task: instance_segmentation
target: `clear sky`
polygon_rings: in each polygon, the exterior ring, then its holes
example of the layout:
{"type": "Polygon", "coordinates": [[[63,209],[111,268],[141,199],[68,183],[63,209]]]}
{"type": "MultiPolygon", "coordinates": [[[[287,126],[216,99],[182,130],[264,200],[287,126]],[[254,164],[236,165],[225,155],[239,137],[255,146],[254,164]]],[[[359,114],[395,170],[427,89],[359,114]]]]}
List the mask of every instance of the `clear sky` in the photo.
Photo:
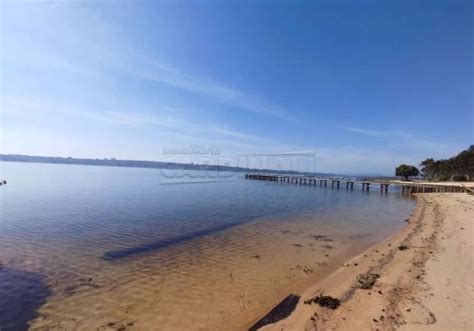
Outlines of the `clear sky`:
{"type": "Polygon", "coordinates": [[[473,1],[230,1],[103,1],[63,1],[1,1],[1,153],[154,160],[163,160],[163,148],[197,146],[219,149],[223,155],[231,157],[240,153],[266,153],[315,151],[317,170],[324,172],[392,174],[394,167],[403,162],[415,164],[428,157],[450,157],[473,143],[473,1]]]}

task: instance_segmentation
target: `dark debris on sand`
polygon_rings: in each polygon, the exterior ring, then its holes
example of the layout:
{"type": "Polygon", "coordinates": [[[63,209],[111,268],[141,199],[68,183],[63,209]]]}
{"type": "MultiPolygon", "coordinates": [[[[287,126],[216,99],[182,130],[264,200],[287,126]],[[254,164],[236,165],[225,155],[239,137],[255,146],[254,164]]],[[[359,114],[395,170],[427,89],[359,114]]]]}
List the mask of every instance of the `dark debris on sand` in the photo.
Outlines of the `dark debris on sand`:
{"type": "Polygon", "coordinates": [[[328,242],[332,242],[334,240],[325,235],[311,235],[311,237],[314,237],[312,238],[318,241],[328,242]]]}
{"type": "Polygon", "coordinates": [[[379,274],[373,273],[363,273],[365,274],[360,274],[356,276],[356,280],[354,282],[353,287],[363,289],[368,289],[372,288],[376,281],[380,276],[379,274]]]}
{"type": "Polygon", "coordinates": [[[323,307],[335,310],[336,309],[340,306],[340,300],[336,298],[334,298],[330,296],[326,296],[322,294],[307,300],[303,302],[306,304],[309,304],[316,303],[322,307],[323,307]]]}

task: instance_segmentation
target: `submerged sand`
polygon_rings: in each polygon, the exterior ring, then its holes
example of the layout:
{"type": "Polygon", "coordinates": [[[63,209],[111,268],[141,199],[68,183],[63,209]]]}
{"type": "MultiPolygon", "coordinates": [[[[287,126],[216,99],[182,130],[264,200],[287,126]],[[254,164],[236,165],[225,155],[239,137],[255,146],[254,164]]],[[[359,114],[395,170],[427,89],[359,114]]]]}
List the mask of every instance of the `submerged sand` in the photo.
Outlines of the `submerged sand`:
{"type": "Polygon", "coordinates": [[[244,330],[250,327],[273,306],[275,301],[293,292],[301,296],[296,308],[288,318],[261,328],[267,330],[391,330],[397,328],[412,330],[473,330],[474,289],[473,284],[473,244],[474,195],[449,193],[436,194],[417,194],[418,205],[401,231],[373,246],[364,240],[355,244],[353,228],[322,229],[314,233],[312,218],[295,224],[283,223],[286,228],[275,228],[274,223],[263,220],[260,227],[245,226],[214,236],[209,247],[209,239],[172,248],[169,252],[112,264],[99,259],[72,259],[82,263],[68,266],[73,274],[55,278],[45,278],[43,286],[50,294],[37,300],[41,306],[28,324],[31,329],[44,330],[150,330],[155,329],[178,330],[244,330]],[[334,310],[303,302],[323,293],[341,300],[341,305],[334,310]],[[358,274],[371,273],[380,275],[371,289],[354,288],[354,281],[358,274]],[[229,247],[229,251],[218,253],[220,247],[229,247]]]}
{"type": "MultiPolygon", "coordinates": [[[[301,293],[310,285],[337,269],[341,263],[378,241],[390,228],[379,235],[364,233],[360,224],[338,222],[335,215],[334,220],[315,224],[315,217],[309,214],[291,218],[291,222],[283,221],[277,222],[264,218],[206,237],[200,238],[141,256],[133,256],[113,261],[105,260],[78,250],[61,251],[61,245],[47,244],[47,254],[36,255],[31,251],[24,252],[26,257],[17,262],[22,265],[28,265],[35,271],[40,265],[48,269],[42,285],[49,292],[38,300],[38,307],[32,319],[27,322],[31,330],[244,330],[249,322],[263,314],[287,292],[301,293]]],[[[5,259],[10,269],[15,260],[5,259]]],[[[402,228],[403,218],[393,227],[402,228]]],[[[0,308],[10,309],[7,301],[0,308]]]]}
{"type": "Polygon", "coordinates": [[[473,255],[474,249],[472,220],[474,220],[474,196],[462,193],[418,194],[418,205],[403,229],[386,240],[375,245],[345,264],[331,275],[309,287],[303,294],[293,313],[287,318],[261,328],[265,330],[391,330],[395,329],[418,330],[470,330],[474,328],[473,318],[474,306],[473,255]],[[317,303],[307,304],[303,302],[322,293],[341,300],[341,304],[336,310],[320,307],[317,303]],[[369,290],[353,287],[356,276],[363,273],[374,273],[380,276],[369,290]]]}

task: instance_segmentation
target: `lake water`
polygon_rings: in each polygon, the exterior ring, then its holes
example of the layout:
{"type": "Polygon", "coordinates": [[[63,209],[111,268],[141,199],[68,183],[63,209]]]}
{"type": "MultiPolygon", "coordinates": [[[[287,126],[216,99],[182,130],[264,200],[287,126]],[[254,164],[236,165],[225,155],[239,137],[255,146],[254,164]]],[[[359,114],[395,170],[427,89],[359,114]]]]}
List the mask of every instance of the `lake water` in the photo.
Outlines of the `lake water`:
{"type": "Polygon", "coordinates": [[[159,169],[128,168],[0,162],[1,176],[9,182],[0,188],[0,330],[35,328],[66,330],[125,330],[242,329],[292,291],[298,293],[306,286],[332,271],[346,258],[360,252],[369,245],[386,237],[402,227],[415,204],[413,200],[394,192],[383,194],[376,189],[370,192],[293,184],[242,179],[242,174],[203,183],[182,184],[164,176],[159,169]]]}

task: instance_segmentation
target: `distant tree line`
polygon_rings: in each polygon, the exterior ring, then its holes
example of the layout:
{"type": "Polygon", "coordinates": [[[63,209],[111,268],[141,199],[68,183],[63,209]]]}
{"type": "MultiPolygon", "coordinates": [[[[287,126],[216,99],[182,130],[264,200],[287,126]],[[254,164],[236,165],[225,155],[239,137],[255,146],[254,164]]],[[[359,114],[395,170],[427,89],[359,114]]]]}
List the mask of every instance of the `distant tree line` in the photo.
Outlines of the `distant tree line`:
{"type": "Polygon", "coordinates": [[[451,158],[447,159],[435,160],[432,158],[427,159],[420,163],[421,171],[422,175],[427,178],[433,180],[452,180],[459,181],[474,180],[474,145],[471,145],[468,149],[451,158]]]}

